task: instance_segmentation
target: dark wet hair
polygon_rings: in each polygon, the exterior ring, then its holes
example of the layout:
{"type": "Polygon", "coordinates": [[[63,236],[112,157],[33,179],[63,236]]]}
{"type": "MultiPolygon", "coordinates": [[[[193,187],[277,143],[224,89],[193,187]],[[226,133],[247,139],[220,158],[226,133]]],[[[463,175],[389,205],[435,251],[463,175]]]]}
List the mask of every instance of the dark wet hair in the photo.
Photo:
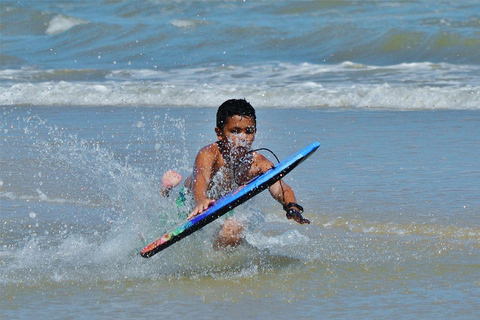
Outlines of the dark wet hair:
{"type": "Polygon", "coordinates": [[[236,115],[244,117],[251,117],[254,121],[256,126],[256,118],[255,109],[251,105],[251,104],[244,99],[231,99],[224,102],[218,109],[216,119],[216,126],[221,129],[223,129],[226,123],[227,118],[232,117],[236,115]]]}

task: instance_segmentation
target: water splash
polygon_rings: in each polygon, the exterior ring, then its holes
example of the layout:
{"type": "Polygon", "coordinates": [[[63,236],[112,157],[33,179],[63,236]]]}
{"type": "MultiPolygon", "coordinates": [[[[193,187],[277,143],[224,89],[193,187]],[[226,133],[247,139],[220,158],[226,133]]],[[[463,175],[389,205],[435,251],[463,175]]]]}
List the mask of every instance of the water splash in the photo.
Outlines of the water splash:
{"type": "MultiPolygon", "coordinates": [[[[43,119],[30,110],[24,117],[14,117],[4,108],[5,121],[1,124],[12,143],[5,145],[11,150],[9,168],[14,174],[4,177],[0,196],[21,209],[7,210],[2,230],[0,259],[3,266],[0,276],[2,284],[33,286],[69,282],[82,286],[82,282],[121,281],[128,279],[158,279],[168,277],[247,277],[277,267],[278,254],[265,252],[261,245],[247,246],[233,252],[213,251],[212,241],[221,220],[177,244],[174,250],[168,250],[150,263],[139,257],[139,249],[147,242],[156,238],[182,221],[182,210],[174,205],[175,197],[166,199],[160,196],[158,188],[162,173],[167,167],[186,172],[191,166],[186,146],[185,121],[165,114],[152,116],[139,113],[131,120],[129,137],[125,137],[124,129],[115,130],[111,127],[100,128],[97,124],[89,122],[79,128],[43,119]]],[[[237,217],[251,223],[251,230],[259,230],[262,213],[254,212],[248,207],[236,210],[237,217]]],[[[269,250],[278,245],[280,255],[285,242],[265,239],[270,242],[269,250]]],[[[299,262],[286,254],[282,266],[299,262]]],[[[300,234],[284,235],[299,238],[300,234]]]]}

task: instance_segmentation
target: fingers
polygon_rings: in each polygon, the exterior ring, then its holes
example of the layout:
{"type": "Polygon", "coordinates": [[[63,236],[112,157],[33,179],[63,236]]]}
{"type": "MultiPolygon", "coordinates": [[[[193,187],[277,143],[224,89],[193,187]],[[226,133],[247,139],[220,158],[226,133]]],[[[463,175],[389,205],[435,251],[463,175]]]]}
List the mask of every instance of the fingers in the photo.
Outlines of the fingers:
{"type": "Polygon", "coordinates": [[[191,220],[194,217],[202,213],[208,209],[215,201],[210,199],[208,199],[198,204],[193,210],[187,218],[187,220],[191,220]]]}
{"type": "Polygon", "coordinates": [[[310,221],[302,216],[301,213],[296,210],[293,209],[288,211],[286,216],[287,216],[288,219],[292,219],[298,223],[301,224],[310,224],[310,221]]]}
{"type": "Polygon", "coordinates": [[[300,224],[310,224],[310,221],[308,219],[304,218],[300,215],[300,219],[296,220],[298,219],[294,220],[300,224]]]}
{"type": "Polygon", "coordinates": [[[187,218],[187,220],[191,220],[191,219],[199,214],[203,211],[205,210],[203,209],[202,209],[198,206],[197,205],[189,215],[187,218]]]}
{"type": "Polygon", "coordinates": [[[310,221],[308,219],[304,218],[303,217],[300,213],[299,214],[292,217],[294,220],[295,221],[300,224],[310,224],[310,221]]]}

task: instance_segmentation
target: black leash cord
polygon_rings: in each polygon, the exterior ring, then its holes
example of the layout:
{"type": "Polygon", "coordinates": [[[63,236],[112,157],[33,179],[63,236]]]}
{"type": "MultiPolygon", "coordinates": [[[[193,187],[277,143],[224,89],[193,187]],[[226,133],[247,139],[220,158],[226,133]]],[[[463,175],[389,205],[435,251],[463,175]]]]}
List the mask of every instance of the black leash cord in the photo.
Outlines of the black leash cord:
{"type": "MultiPolygon", "coordinates": [[[[260,148],[246,152],[249,153],[253,153],[259,151],[266,151],[271,153],[275,158],[277,162],[277,164],[280,163],[279,159],[274,152],[267,148],[260,148]]],[[[282,192],[283,197],[283,201],[285,204],[285,194],[282,182],[280,179],[279,181],[282,192]]]]}

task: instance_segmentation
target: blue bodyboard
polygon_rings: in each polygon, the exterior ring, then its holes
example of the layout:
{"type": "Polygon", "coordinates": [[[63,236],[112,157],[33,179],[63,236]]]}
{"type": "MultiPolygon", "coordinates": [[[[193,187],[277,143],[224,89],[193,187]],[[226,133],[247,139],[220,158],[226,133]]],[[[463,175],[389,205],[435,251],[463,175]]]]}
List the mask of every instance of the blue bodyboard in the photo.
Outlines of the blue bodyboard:
{"type": "Polygon", "coordinates": [[[273,168],[249,181],[249,182],[217,200],[204,212],[187,221],[176,228],[172,231],[164,235],[142,249],[140,253],[142,257],[147,258],[152,256],[210,223],[264,190],[282,178],[317,150],[320,144],[315,142],[277,164],[273,168]]]}

